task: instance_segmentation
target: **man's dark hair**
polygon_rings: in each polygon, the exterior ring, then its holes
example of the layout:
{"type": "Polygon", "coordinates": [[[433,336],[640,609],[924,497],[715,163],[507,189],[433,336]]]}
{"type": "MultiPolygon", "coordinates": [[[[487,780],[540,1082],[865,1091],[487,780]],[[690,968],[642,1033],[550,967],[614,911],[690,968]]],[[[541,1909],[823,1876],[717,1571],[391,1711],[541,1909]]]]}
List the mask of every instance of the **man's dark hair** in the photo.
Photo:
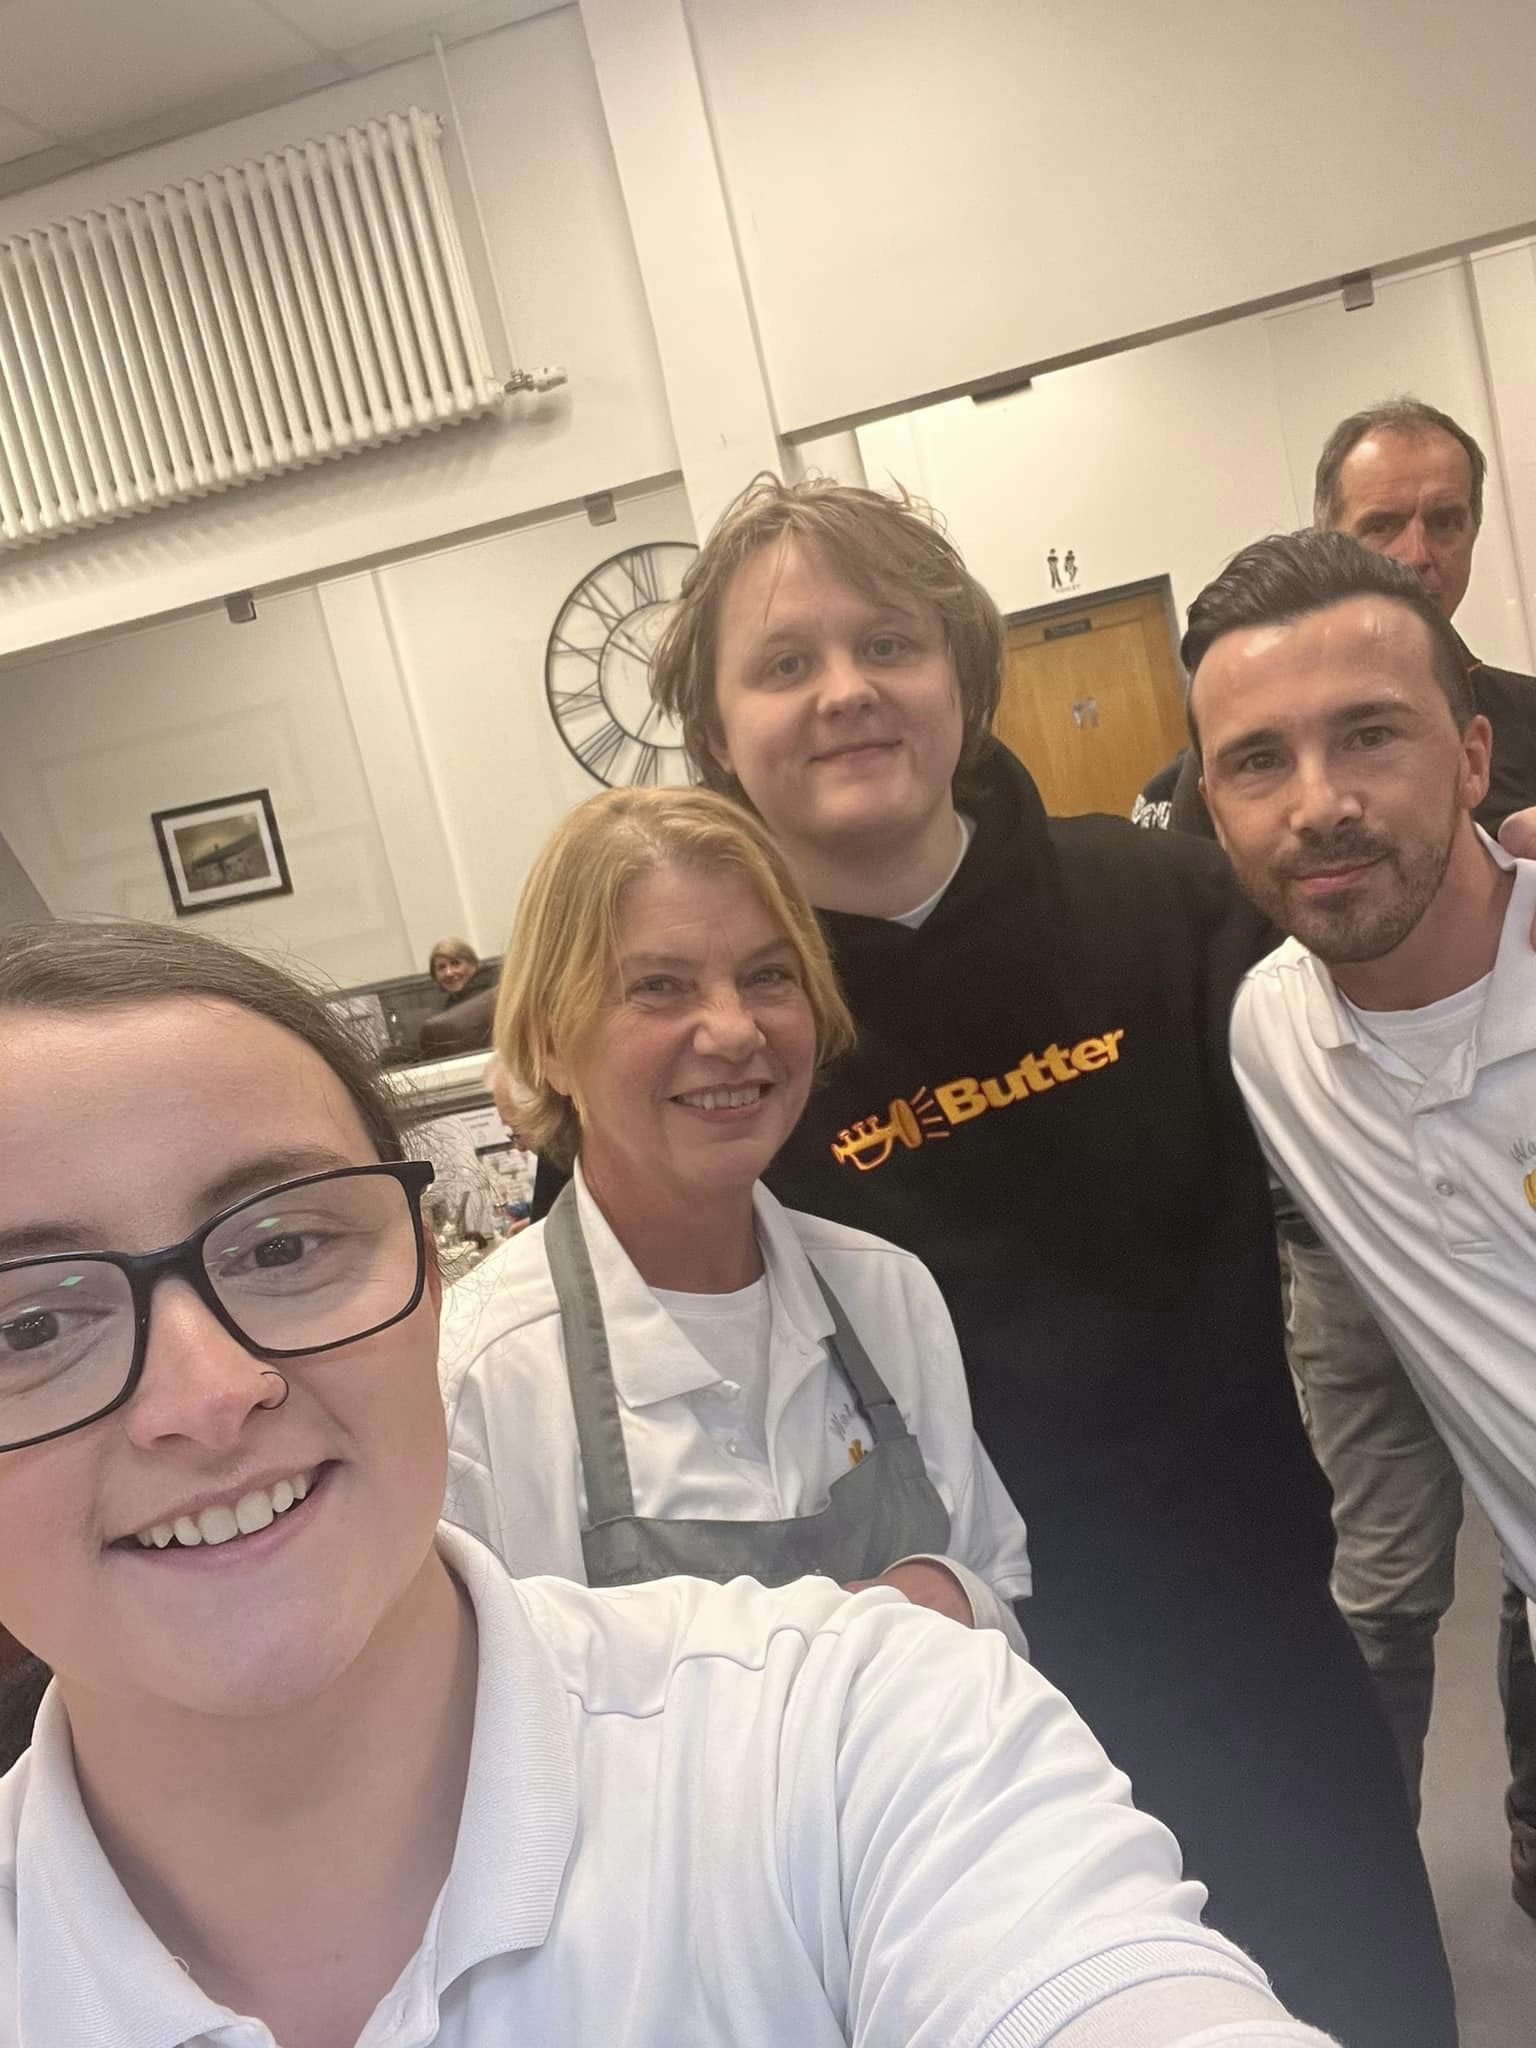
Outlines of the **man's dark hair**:
{"type": "Polygon", "coordinates": [[[1474,529],[1481,526],[1487,460],[1480,446],[1470,433],[1447,414],[1413,397],[1402,396],[1362,409],[1340,422],[1330,434],[1317,463],[1314,491],[1314,524],[1321,529],[1334,529],[1340,516],[1340,477],[1344,463],[1357,444],[1372,433],[1389,432],[1411,439],[1438,431],[1454,439],[1466,451],[1470,467],[1470,510],[1474,529]]]}
{"type": "Polygon", "coordinates": [[[1197,670],[1214,643],[1231,632],[1289,623],[1358,597],[1379,596],[1401,603],[1422,621],[1429,636],[1432,670],[1448,701],[1458,730],[1463,732],[1476,711],[1464,651],[1451,626],[1413,571],[1391,558],[1370,550],[1348,535],[1305,528],[1291,534],[1271,536],[1242,549],[1192,603],[1180,652],[1191,683],[1189,722],[1197,757],[1201,746],[1193,712],[1192,687],[1197,670]]]}

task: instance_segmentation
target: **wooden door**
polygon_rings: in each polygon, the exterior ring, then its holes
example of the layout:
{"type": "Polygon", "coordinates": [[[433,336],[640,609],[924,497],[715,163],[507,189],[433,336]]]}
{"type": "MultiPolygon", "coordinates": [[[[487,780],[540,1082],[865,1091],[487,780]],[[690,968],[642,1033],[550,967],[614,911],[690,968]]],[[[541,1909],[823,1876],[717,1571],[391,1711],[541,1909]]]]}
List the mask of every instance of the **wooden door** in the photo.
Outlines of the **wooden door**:
{"type": "Polygon", "coordinates": [[[1157,586],[1125,596],[1063,608],[1013,624],[1006,633],[1004,683],[994,731],[1031,771],[1048,811],[1057,816],[1099,811],[1127,817],[1143,784],[1187,742],[1181,677],[1173,646],[1163,587],[1157,586]]]}

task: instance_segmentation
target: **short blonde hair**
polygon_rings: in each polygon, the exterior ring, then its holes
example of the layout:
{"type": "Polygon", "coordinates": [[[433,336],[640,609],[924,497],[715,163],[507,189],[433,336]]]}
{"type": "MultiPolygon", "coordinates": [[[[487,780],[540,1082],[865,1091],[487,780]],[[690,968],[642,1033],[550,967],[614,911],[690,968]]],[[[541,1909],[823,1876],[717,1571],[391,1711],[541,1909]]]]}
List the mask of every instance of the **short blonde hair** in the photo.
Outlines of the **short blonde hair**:
{"type": "Polygon", "coordinates": [[[429,955],[429,974],[435,975],[436,966],[440,960],[473,966],[480,965],[479,956],[466,940],[455,937],[447,937],[436,942],[429,955]]]}
{"type": "Polygon", "coordinates": [[[652,661],[651,685],[654,702],[680,725],[691,762],[707,787],[742,798],[740,786],[715,758],[713,747],[722,737],[716,698],[719,610],[732,578],[748,559],[770,543],[794,540],[821,553],[850,585],[872,601],[917,599],[938,615],[953,665],[965,724],[960,773],[975,763],[987,741],[1000,697],[1004,632],[996,604],[971,574],[929,507],[902,490],[897,497],[815,476],[787,485],[767,471],[756,478],[722,516],[683,580],[681,594],[652,661]]]}
{"type": "Polygon", "coordinates": [[[534,1150],[567,1167],[579,1148],[581,1129],[577,1106],[552,1086],[547,1070],[552,1051],[570,1045],[596,1019],[609,997],[625,894],[634,882],[662,868],[679,867],[712,877],[727,873],[745,879],[794,950],[815,1029],[818,1070],[852,1046],[855,1033],[815,913],[782,856],[754,814],[720,796],[701,789],[606,790],[580,806],[563,821],[540,853],[523,893],[502,974],[493,1042],[508,1072],[531,1099],[520,1108],[519,1129],[534,1150]]]}

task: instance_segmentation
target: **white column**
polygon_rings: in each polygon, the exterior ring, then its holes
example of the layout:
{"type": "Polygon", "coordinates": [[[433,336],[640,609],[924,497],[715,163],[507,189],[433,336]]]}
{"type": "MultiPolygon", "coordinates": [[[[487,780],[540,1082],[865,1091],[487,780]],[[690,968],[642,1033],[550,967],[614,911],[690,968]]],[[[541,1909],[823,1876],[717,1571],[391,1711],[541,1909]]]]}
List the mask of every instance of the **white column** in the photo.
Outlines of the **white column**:
{"type": "Polygon", "coordinates": [[[848,485],[865,486],[867,479],[858,433],[852,429],[792,444],[788,451],[794,476],[820,475],[848,485]]]}
{"type": "Polygon", "coordinates": [[[49,914],[46,903],[7,841],[0,835],[0,929],[10,923],[44,918],[49,914]]]}
{"type": "Polygon", "coordinates": [[[466,897],[445,826],[441,796],[434,783],[374,574],[363,573],[319,585],[318,593],[340,683],[347,705],[414,964],[423,968],[432,945],[444,935],[463,935],[480,945],[486,935],[466,932],[466,897]]]}
{"type": "Polygon", "coordinates": [[[1530,643],[1536,652],[1536,245],[1528,241],[1471,256],[1468,266],[1473,286],[1508,519],[1530,643]]]}
{"type": "Polygon", "coordinates": [[[700,539],[753,475],[764,469],[782,473],[784,462],[685,16],[683,0],[579,0],[582,15],[653,322],[685,486],[700,539]]]}

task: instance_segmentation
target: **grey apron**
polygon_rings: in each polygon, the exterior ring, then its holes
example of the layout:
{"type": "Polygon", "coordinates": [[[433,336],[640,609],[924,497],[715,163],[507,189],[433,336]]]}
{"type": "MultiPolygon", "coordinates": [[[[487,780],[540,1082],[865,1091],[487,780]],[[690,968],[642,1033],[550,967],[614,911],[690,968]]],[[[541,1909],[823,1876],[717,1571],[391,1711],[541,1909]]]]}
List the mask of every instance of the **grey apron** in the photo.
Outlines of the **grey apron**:
{"type": "Polygon", "coordinates": [[[631,1585],[670,1575],[689,1575],[722,1582],[745,1575],[771,1586],[819,1572],[842,1584],[877,1576],[899,1557],[944,1553],[950,1536],[949,1515],[925,1468],[919,1447],[825,1279],[815,1274],[835,1327],[828,1345],[864,1412],[873,1442],[869,1453],[831,1486],[826,1506],[815,1514],[775,1521],[648,1519],[635,1515],[629,1467],[601,1305],[571,1184],[566,1185],[545,1221],[545,1246],[562,1315],[564,1347],[586,1489],[587,1523],[581,1538],[588,1581],[594,1587],[631,1585]]]}

